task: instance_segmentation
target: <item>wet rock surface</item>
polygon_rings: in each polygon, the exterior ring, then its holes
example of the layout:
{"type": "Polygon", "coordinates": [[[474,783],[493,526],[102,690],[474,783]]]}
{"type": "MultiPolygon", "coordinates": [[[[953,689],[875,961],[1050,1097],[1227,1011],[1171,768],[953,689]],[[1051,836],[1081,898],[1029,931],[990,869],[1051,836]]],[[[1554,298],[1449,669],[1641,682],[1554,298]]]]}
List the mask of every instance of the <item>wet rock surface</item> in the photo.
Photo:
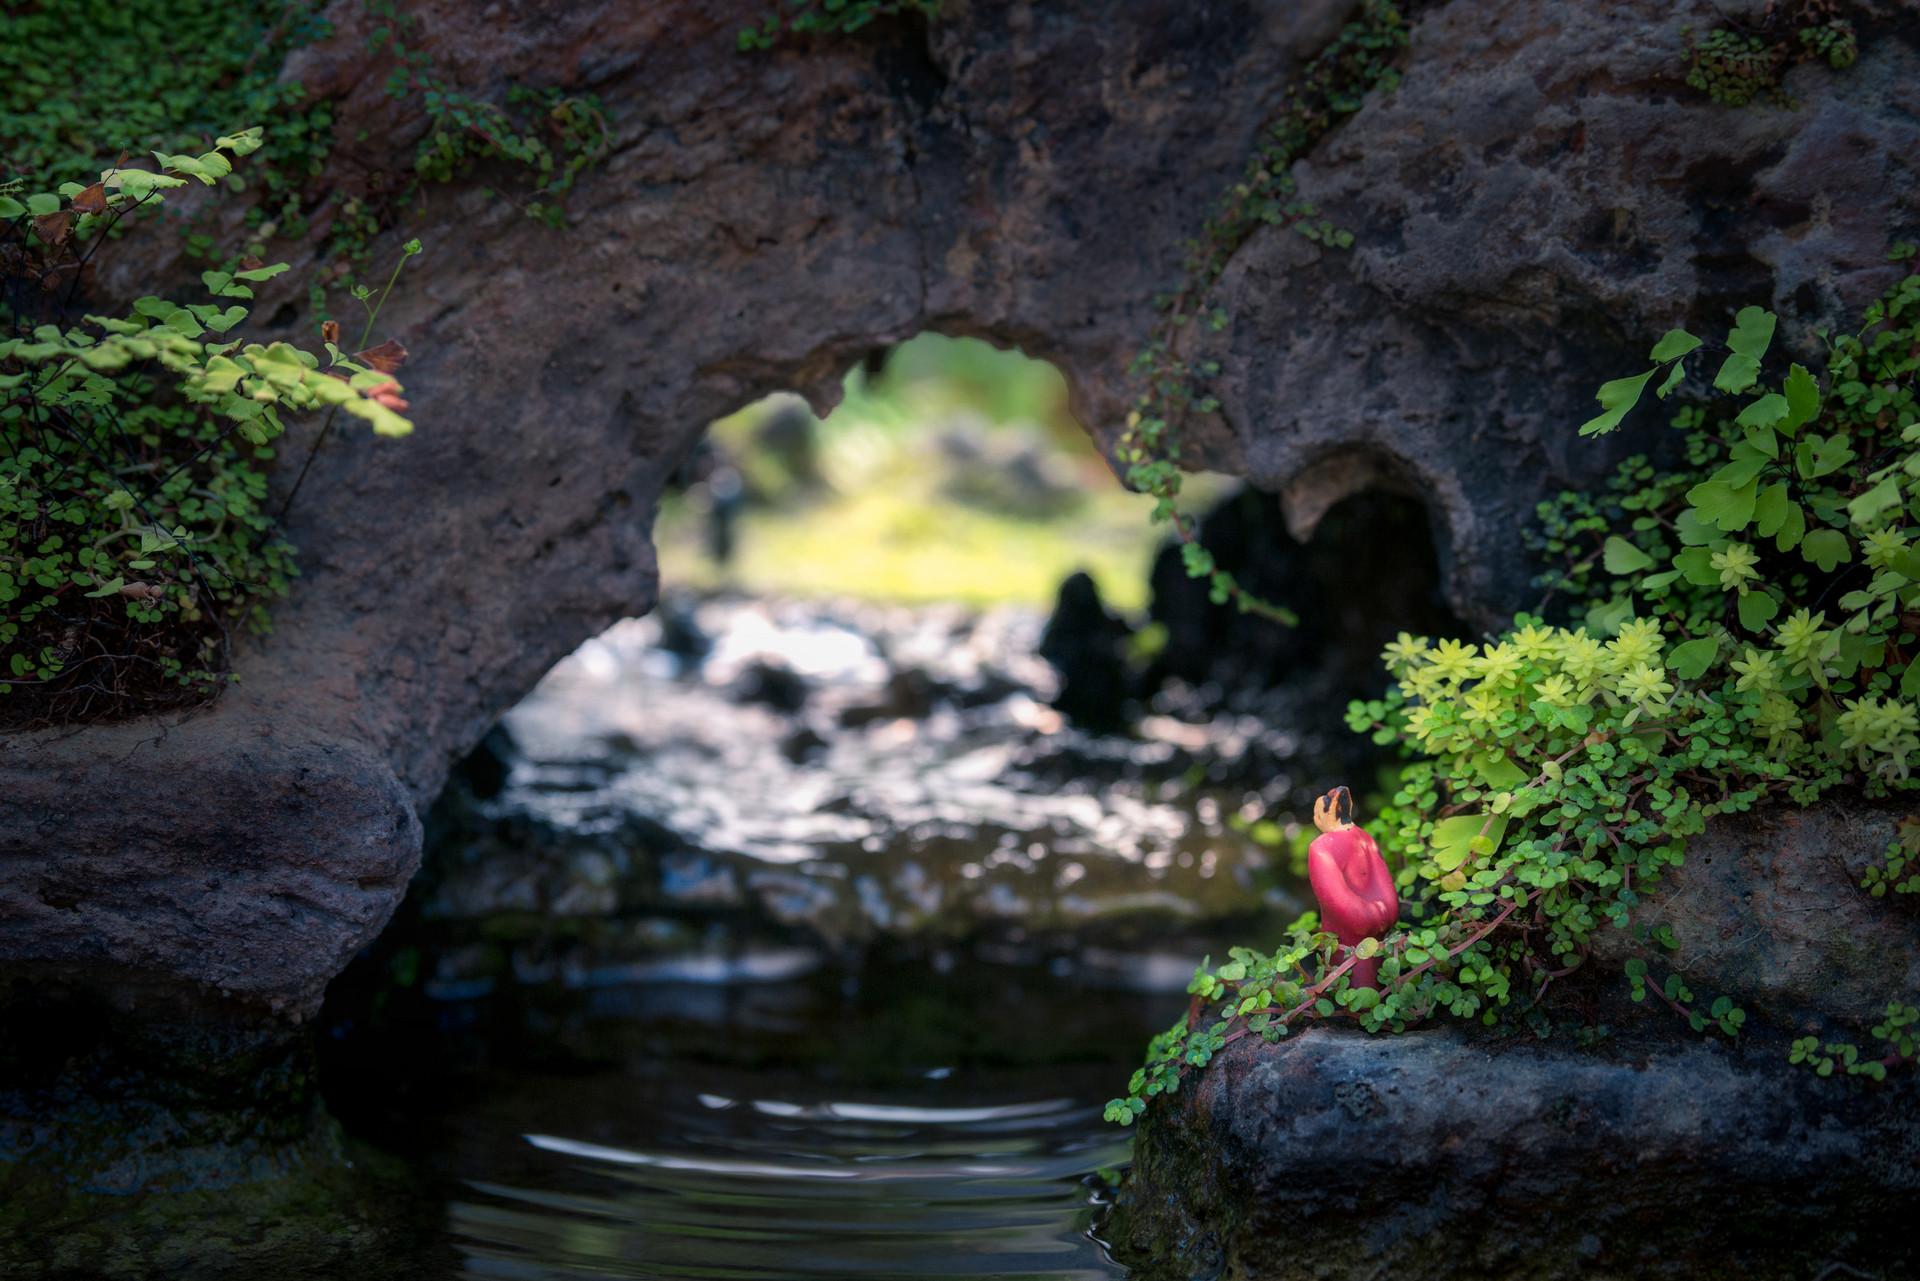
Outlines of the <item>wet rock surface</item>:
{"type": "Polygon", "coordinates": [[[1920,1189],[1920,1154],[1913,1117],[1920,1090],[1910,1072],[1874,1090],[1787,1069],[1779,1047],[1737,1049],[1702,1039],[1623,1039],[1584,1049],[1523,1039],[1495,1043],[1452,1028],[1370,1039],[1358,1033],[1316,1028],[1275,1046],[1247,1040],[1230,1047],[1176,1097],[1155,1104],[1136,1138],[1133,1171],[1103,1232],[1120,1259],[1144,1278],[1233,1277],[1242,1281],[1393,1277],[1422,1281],[1481,1276],[1521,1279],[1908,1276],[1920,1258],[1908,1221],[1920,1189]]]}
{"type": "Polygon", "coordinates": [[[319,1006],[318,973],[343,966],[384,925],[415,867],[420,825],[406,791],[364,747],[291,722],[263,725],[249,738],[230,739],[210,717],[152,730],[150,742],[122,729],[119,753],[80,761],[56,751],[15,753],[0,745],[6,781],[0,788],[0,994],[67,987],[83,998],[105,997],[125,1012],[168,1019],[243,1006],[259,1016],[301,1019],[319,1006]],[[99,823],[109,819],[119,826],[115,842],[98,841],[99,823]],[[186,774],[174,750],[193,760],[186,774]]]}
{"type": "Polygon", "coordinates": [[[1149,1277],[1448,1277],[1908,1276],[1918,1256],[1911,1234],[1891,1227],[1920,1196],[1920,1083],[1907,1065],[1894,1065],[1884,1085],[1821,1078],[1788,1062],[1788,1041],[1806,1035],[1857,1042],[1868,1059],[1886,1048],[1865,1030],[1919,987],[1920,919],[1905,905],[1871,897],[1859,881],[1893,838],[1905,807],[1843,796],[1806,809],[1770,807],[1715,819],[1633,917],[1636,933],[1601,929],[1590,961],[1544,1009],[1550,1020],[1573,1019],[1547,1041],[1523,1034],[1495,1040],[1450,1026],[1374,1038],[1322,1027],[1275,1046],[1240,1043],[1141,1120],[1134,1170],[1111,1229],[1120,1258],[1149,1277]],[[1725,994],[1751,1014],[1738,1044],[1693,1032],[1655,1000],[1630,1005],[1617,967],[1630,956],[1650,959],[1656,981],[1678,973],[1701,1005],[1725,994]],[[1672,947],[1634,941],[1639,931],[1662,932],[1672,947]]]}

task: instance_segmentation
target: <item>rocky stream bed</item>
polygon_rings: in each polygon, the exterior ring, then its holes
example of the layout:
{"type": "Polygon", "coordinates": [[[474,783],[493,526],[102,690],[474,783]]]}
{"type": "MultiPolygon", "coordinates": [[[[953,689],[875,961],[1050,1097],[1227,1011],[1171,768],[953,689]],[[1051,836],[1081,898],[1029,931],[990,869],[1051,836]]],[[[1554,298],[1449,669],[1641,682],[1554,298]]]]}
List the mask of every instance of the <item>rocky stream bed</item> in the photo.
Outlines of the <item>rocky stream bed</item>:
{"type": "Polygon", "coordinates": [[[1735,1047],[1700,1038],[1599,971],[1566,979],[1572,1021],[1494,1036],[1449,1026],[1375,1039],[1336,1029],[1236,1048],[1145,1119],[1133,1148],[1097,1115],[1149,1037],[1185,1008],[1185,979],[1201,955],[1269,937],[1305,903],[1289,852],[1311,793],[1372,768],[1362,744],[1328,723],[1342,666],[1301,668],[1280,685],[1189,683],[1146,654],[1121,662],[1125,629],[1083,603],[1058,615],[673,595],[653,616],[620,624],[560,664],[466,762],[426,820],[427,857],[399,917],[332,989],[317,1044],[201,1025],[107,1052],[70,1024],[20,1022],[0,1144],[12,1174],[9,1276],[340,1275],[675,1276],[696,1265],[765,1270],[789,1248],[816,1274],[1344,1278],[1388,1268],[1407,1277],[1711,1276],[1730,1259],[1748,1276],[1786,1278],[1833,1266],[1892,1278],[1913,1258],[1903,1216],[1920,1192],[1911,1077],[1872,1090],[1787,1069],[1783,1045],[1832,1002],[1859,1013],[1920,964],[1914,919],[1858,892],[1861,866],[1892,832],[1897,810],[1853,803],[1721,823],[1708,832],[1656,908],[1689,977],[1760,994],[1766,1012],[1735,1047]],[[1123,730],[1086,730],[1053,706],[1071,680],[1110,682],[1123,730]]]}
{"type": "MultiPolygon", "coordinates": [[[[660,1231],[643,1205],[557,1203],[568,1162],[605,1172],[636,1168],[705,1172],[655,1189],[669,1198],[790,1197],[802,1218],[816,1163],[907,1160],[907,1183],[962,1200],[970,1170],[1027,1147],[1003,1192],[957,1220],[898,1204],[847,1203],[847,1215],[885,1214],[893,1243],[869,1262],[919,1273],[960,1233],[1041,1218],[1015,1252],[1039,1275],[1108,1275],[1114,1268],[1090,1232],[1126,1143],[1097,1113],[1148,1037],[1174,1017],[1200,956],[1275,930],[1304,905],[1288,854],[1300,802],[1327,769],[1367,767],[1326,713],[1330,687],[1307,670],[1294,690],[1184,680],[1123,646],[1127,630],[1074,589],[1059,614],[674,595],[652,616],[619,624],[560,664],[463,765],[426,820],[427,856],[398,917],[333,987],[319,1026],[319,1075],[308,1040],[168,1025],[144,1057],[86,1039],[46,1045],[6,1114],[44,1119],[6,1129],[17,1208],[46,1228],[41,1247],[5,1258],[13,1276],[63,1277],[183,1267],[239,1276],[298,1257],[307,1275],[403,1267],[423,1276],[512,1259],[556,1277],[598,1255],[576,1241],[579,1216],[602,1221],[668,1276],[660,1231]],[[1098,731],[1062,715],[1063,673],[1041,651],[1063,662],[1070,681],[1111,686],[1098,731]],[[785,1133],[786,1108],[821,1117],[825,1129],[785,1133]],[[762,1100],[722,1119],[707,1098],[762,1100]],[[760,1155],[717,1159],[714,1143],[760,1155]]],[[[730,1242],[729,1212],[708,1207],[716,1234],[696,1255],[751,1266],[730,1242]]]]}
{"type": "Polygon", "coordinates": [[[1284,849],[1300,797],[1326,765],[1326,727],[1298,730],[1279,693],[1245,694],[1235,702],[1175,681],[1126,733],[1088,733],[1052,707],[1062,682],[1038,653],[1047,619],[1031,610],[914,609],[719,598],[673,600],[655,616],[619,625],[565,661],[506,719],[428,819],[431,854],[405,922],[386,943],[431,949],[420,980],[438,993],[481,992],[498,982],[599,986],[706,967],[772,977],[888,945],[928,953],[956,946],[1114,970],[1123,982],[1185,974],[1210,939],[1233,927],[1257,934],[1303,907],[1284,849]]]}

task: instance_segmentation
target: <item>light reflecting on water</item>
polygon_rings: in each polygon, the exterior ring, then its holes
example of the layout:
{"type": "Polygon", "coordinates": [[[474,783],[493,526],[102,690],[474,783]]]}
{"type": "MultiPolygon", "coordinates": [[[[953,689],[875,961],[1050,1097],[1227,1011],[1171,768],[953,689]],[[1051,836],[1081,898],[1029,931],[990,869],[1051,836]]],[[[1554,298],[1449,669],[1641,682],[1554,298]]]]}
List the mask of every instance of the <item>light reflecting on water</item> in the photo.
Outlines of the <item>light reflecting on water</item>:
{"type": "Polygon", "coordinates": [[[1127,1135],[1099,1118],[1150,1038],[1182,1012],[1193,964],[1233,942],[1270,936],[1301,904],[1281,850],[1299,786],[1293,696],[1176,690],[1130,735],[1077,730],[1043,703],[1052,675],[1033,654],[1043,621],[1032,615],[711,599],[612,629],[559,667],[506,721],[511,732],[434,811],[428,868],[380,953],[334,990],[335,1106],[358,1136],[413,1163],[426,1204],[418,1234],[441,1257],[431,1278],[1120,1277],[1090,1234],[1127,1135]]]}
{"type": "Polygon", "coordinates": [[[463,1153],[463,1165],[481,1159],[488,1177],[467,1177],[449,1206],[449,1226],[466,1278],[591,1278],[1114,1278],[1122,1275],[1089,1235],[1108,1172],[1127,1160],[1125,1135],[1101,1121],[1097,1104],[1079,1097],[1005,1098],[1008,1082],[967,1073],[930,1072],[912,1087],[842,1096],[798,1093],[793,1080],[775,1097],[727,1093],[726,1084],[765,1084],[766,1076],[688,1068],[663,1079],[640,1081],[614,1074],[520,1082],[510,1097],[484,1106],[494,1124],[546,1114],[597,1118],[565,1132],[524,1131],[484,1156],[463,1153]]]}

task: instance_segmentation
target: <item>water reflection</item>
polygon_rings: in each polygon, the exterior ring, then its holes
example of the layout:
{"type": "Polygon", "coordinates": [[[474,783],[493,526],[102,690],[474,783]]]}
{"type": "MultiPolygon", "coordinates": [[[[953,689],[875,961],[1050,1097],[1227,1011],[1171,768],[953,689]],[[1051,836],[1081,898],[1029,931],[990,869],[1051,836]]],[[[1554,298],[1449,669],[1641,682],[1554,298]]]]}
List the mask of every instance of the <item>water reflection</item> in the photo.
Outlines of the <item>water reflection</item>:
{"type": "MultiPolygon", "coordinates": [[[[565,1133],[524,1132],[512,1149],[493,1154],[499,1172],[467,1180],[449,1207],[449,1225],[467,1278],[599,1278],[952,1277],[1109,1278],[1121,1276],[1089,1234],[1110,1171],[1126,1160],[1127,1143],[1085,1098],[1007,1099],[1007,1084],[973,1072],[931,1071],[911,1086],[853,1097],[800,1093],[795,1079],[779,1097],[741,1097],[713,1091],[728,1075],[695,1069],[641,1085],[614,1077],[554,1083],[547,1110],[597,1117],[565,1133]]],[[[538,1094],[522,1089],[517,1106],[539,1110],[538,1094]]],[[[766,1073],[737,1083],[765,1086],[766,1073]]]]}
{"type": "Polygon", "coordinates": [[[1043,703],[1052,677],[1031,651],[1044,622],[1038,615],[729,599],[693,601],[614,628],[560,665],[504,722],[482,791],[456,785],[434,812],[428,868],[416,892],[426,982],[448,997],[509,981],[607,985],[654,977],[661,966],[712,960],[717,927],[738,947],[858,949],[875,942],[991,939],[1068,950],[1181,946],[1215,930],[1288,920],[1302,908],[1285,866],[1300,737],[1279,728],[1289,717],[1258,718],[1197,698],[1146,718],[1138,735],[1077,731],[1043,703]]]}
{"type": "Polygon", "coordinates": [[[1045,704],[1051,675],[1032,655],[1043,621],[1032,614],[706,599],[613,629],[563,664],[506,721],[511,733],[435,810],[427,865],[400,922],[334,991],[335,1107],[362,1136],[412,1158],[437,1197],[422,1236],[449,1247],[445,1275],[494,1278],[1119,1277],[1090,1233],[1112,1170],[1127,1161],[1127,1135],[1099,1119],[1147,1041],[1186,1007],[1185,983],[1201,956],[1269,933],[1298,909],[1283,850],[1307,739],[1291,731],[1290,696],[1166,691],[1133,733],[1078,730],[1045,704]]]}

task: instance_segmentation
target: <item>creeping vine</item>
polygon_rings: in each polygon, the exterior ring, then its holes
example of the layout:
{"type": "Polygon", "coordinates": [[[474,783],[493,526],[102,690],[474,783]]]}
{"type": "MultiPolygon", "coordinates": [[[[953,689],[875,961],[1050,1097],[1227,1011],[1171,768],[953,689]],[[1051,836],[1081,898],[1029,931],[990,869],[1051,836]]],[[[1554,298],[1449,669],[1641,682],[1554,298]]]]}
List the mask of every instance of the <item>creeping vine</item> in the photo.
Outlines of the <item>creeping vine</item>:
{"type": "Polygon", "coordinates": [[[1850,67],[1859,55],[1858,35],[1842,0],[1771,0],[1753,21],[1732,20],[1701,37],[1687,32],[1687,84],[1719,104],[1738,107],[1758,103],[1787,107],[1795,105],[1779,81],[1790,66],[1816,62],[1836,71],[1850,67]]]}
{"type": "Polygon", "coordinates": [[[238,337],[256,286],[289,270],[248,258],[200,273],[201,301],[144,295],[121,317],[85,311],[99,253],[125,224],[191,181],[218,188],[263,141],[257,126],[219,139],[201,154],[154,152],[156,168],[112,165],[90,183],[64,182],[54,191],[29,191],[19,179],[0,184],[0,606],[0,714],[13,721],[77,721],[202,700],[216,692],[234,625],[264,626],[266,602],[284,593],[295,570],[291,550],[264,509],[267,461],[290,413],[345,412],[385,437],[411,431],[393,372],[406,353],[391,341],[349,356],[325,333],[323,358],[285,342],[253,343],[238,337]]]}
{"type": "Polygon", "coordinates": [[[369,53],[390,52],[397,61],[387,80],[387,93],[399,100],[417,100],[433,126],[416,147],[413,183],[401,192],[397,202],[405,205],[421,182],[448,182],[471,173],[478,163],[500,159],[528,170],[534,185],[522,207],[529,216],[557,228],[566,226],[562,199],[584,170],[605,157],[611,136],[598,98],[592,95],[570,95],[554,87],[508,86],[504,107],[462,91],[444,78],[428,53],[412,45],[415,20],[399,12],[393,0],[368,0],[367,9],[382,21],[368,37],[369,53]]]}
{"type": "Polygon", "coordinates": [[[810,35],[851,35],[879,19],[911,12],[929,19],[938,16],[940,0],[782,0],[768,10],[757,24],[741,29],[737,34],[737,47],[742,52],[771,50],[785,38],[810,35]]]}
{"type": "MultiPolygon", "coordinates": [[[[1352,704],[1349,725],[1404,754],[1398,789],[1375,827],[1412,923],[1354,949],[1381,960],[1378,989],[1353,986],[1311,913],[1273,954],[1235,947],[1225,965],[1196,973],[1189,1013],[1150,1046],[1145,1064],[1106,1115],[1125,1124],[1236,1038],[1278,1039],[1307,1020],[1342,1017],[1370,1031],[1399,1031],[1442,1014],[1494,1024],[1531,1013],[1555,982],[1589,964],[1596,933],[1616,930],[1629,942],[1624,974],[1633,1001],[1654,999],[1697,1030],[1739,1036],[1747,1016],[1726,994],[1696,994],[1665,959],[1675,941],[1666,927],[1640,925],[1634,911],[1712,818],[1774,800],[1806,805],[1844,785],[1880,797],[1920,786],[1920,274],[1908,276],[1868,308],[1859,332],[1830,336],[1820,373],[1795,362],[1766,376],[1777,320],[1758,306],[1741,310],[1720,348],[1707,393],[1672,416],[1686,449],[1677,469],[1630,457],[1598,498],[1568,493],[1542,506],[1535,546],[1557,566],[1542,579],[1564,622],[1524,615],[1486,644],[1400,636],[1384,653],[1394,684],[1383,698],[1352,704]]],[[[1662,400],[1706,373],[1707,342],[1676,328],[1653,345],[1645,371],[1604,384],[1585,437],[1614,431],[1651,389],[1662,400]]],[[[1911,1004],[1897,993],[1873,1036],[1889,1048],[1873,1059],[1843,1040],[1797,1042],[1792,1061],[1876,1078],[1916,1057],[1911,1004]]],[[[1910,892],[1920,824],[1907,823],[1863,890],[1910,892]]]]}
{"type": "Polygon", "coordinates": [[[1204,383],[1220,371],[1215,361],[1191,362],[1185,351],[1195,324],[1220,332],[1231,322],[1225,310],[1208,306],[1209,296],[1235,252],[1263,226],[1285,227],[1327,248],[1348,249],[1354,239],[1298,196],[1292,169],[1338,121],[1358,110],[1368,93],[1398,83],[1392,59],[1408,42],[1401,6],[1390,0],[1366,0],[1359,16],[1307,65],[1275,120],[1266,127],[1240,181],[1226,194],[1188,248],[1181,284],[1157,302],[1162,313],[1131,367],[1142,388],[1116,448],[1129,487],[1153,497],[1152,521],[1167,524],[1180,545],[1188,574],[1208,580],[1213,601],[1292,626],[1298,619],[1291,610],[1253,594],[1217,563],[1200,539],[1197,521],[1178,508],[1182,487],[1180,425],[1189,415],[1213,413],[1219,405],[1204,383]]]}
{"type": "MultiPolygon", "coordinates": [[[[552,87],[510,84],[498,104],[456,87],[415,40],[416,22],[392,0],[368,0],[368,53],[394,57],[386,90],[424,113],[431,125],[403,173],[359,168],[346,181],[330,162],[338,145],[334,105],[279,74],[289,52],[327,36],[331,28],[315,0],[68,0],[0,13],[0,173],[32,174],[51,182],[85,179],[112,155],[158,149],[171,152],[197,146],[236,119],[259,120],[273,144],[269,158],[230,178],[251,188],[246,251],[263,256],[274,241],[323,240],[326,260],[309,278],[312,305],[324,314],[330,289],[350,282],[370,263],[374,242],[429,185],[466,178],[484,164],[528,175],[524,182],[500,193],[540,222],[564,226],[566,197],[582,174],[606,155],[611,135],[598,99],[552,87]]],[[[220,249],[209,208],[183,214],[169,211],[191,256],[211,263],[220,249]]]]}

